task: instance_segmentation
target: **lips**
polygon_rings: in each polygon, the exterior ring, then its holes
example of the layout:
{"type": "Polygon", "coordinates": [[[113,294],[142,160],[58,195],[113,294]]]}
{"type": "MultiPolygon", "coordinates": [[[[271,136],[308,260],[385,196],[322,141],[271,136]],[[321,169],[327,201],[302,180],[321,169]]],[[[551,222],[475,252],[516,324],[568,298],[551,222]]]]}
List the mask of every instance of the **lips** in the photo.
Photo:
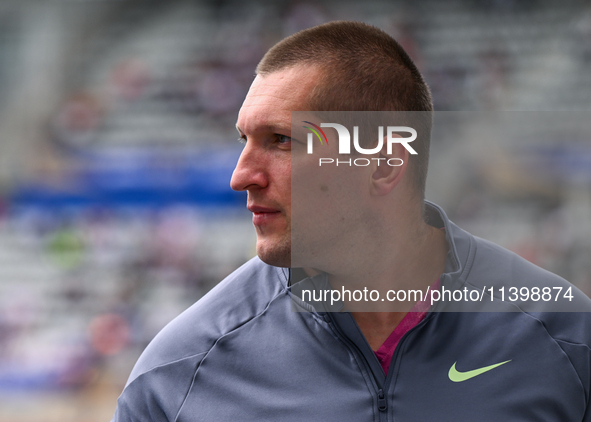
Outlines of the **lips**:
{"type": "Polygon", "coordinates": [[[273,208],[269,208],[265,207],[252,205],[246,208],[253,213],[253,224],[258,226],[263,225],[271,221],[280,216],[281,212],[278,210],[273,208]]]}
{"type": "Polygon", "coordinates": [[[247,206],[247,209],[252,212],[256,214],[257,213],[269,213],[280,212],[276,209],[258,206],[251,205],[253,206],[247,206]]]}

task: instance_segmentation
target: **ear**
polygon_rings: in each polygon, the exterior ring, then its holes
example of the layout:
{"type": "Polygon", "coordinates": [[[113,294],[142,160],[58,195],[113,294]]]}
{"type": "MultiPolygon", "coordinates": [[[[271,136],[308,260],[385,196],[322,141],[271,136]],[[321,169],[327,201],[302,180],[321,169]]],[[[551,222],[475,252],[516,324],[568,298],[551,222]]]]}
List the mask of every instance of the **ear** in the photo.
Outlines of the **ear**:
{"type": "MultiPolygon", "coordinates": [[[[406,171],[408,164],[409,153],[405,147],[399,143],[392,144],[392,153],[387,155],[386,138],[384,138],[383,147],[376,158],[372,160],[371,187],[371,193],[376,196],[385,195],[394,189],[401,181],[406,171]]],[[[399,135],[392,135],[395,137],[402,137],[399,135]]]]}

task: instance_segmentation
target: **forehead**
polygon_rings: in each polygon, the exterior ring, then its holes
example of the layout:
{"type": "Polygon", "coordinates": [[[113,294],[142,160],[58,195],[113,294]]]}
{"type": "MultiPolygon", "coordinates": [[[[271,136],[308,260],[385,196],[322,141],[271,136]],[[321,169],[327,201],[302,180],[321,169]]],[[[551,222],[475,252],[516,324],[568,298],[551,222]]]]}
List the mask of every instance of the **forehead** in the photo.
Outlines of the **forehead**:
{"type": "Polygon", "coordinates": [[[314,67],[298,66],[281,70],[263,76],[258,75],[253,82],[238,115],[237,127],[245,134],[263,130],[286,127],[289,131],[291,111],[302,111],[307,109],[307,101],[313,89],[320,77],[320,71],[314,67]]]}

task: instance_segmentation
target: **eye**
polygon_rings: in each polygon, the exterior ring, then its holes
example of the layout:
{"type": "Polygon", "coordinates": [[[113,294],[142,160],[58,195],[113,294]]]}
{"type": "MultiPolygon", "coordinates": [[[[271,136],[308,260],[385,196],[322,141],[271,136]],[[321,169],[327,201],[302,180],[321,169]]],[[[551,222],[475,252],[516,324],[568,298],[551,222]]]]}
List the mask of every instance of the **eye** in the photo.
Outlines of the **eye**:
{"type": "Polygon", "coordinates": [[[239,138],[238,137],[237,141],[242,144],[245,145],[247,141],[246,136],[243,136],[239,138]]]}
{"type": "Polygon", "coordinates": [[[280,144],[287,144],[291,143],[291,137],[285,135],[281,135],[277,134],[276,136],[277,138],[277,142],[280,144]]]}

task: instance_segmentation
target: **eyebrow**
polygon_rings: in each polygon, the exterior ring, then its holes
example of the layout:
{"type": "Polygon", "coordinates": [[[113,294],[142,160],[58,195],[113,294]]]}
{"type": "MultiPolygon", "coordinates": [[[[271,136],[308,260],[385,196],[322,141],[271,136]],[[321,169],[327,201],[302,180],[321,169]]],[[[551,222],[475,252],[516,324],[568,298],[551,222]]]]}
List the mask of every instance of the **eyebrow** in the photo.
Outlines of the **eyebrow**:
{"type": "MultiPolygon", "coordinates": [[[[291,125],[287,126],[287,128],[285,128],[285,126],[281,124],[266,124],[257,127],[257,131],[267,131],[275,133],[280,132],[287,131],[291,132],[291,125]]],[[[245,134],[237,124],[235,126],[237,131],[242,134],[245,134]]]]}

